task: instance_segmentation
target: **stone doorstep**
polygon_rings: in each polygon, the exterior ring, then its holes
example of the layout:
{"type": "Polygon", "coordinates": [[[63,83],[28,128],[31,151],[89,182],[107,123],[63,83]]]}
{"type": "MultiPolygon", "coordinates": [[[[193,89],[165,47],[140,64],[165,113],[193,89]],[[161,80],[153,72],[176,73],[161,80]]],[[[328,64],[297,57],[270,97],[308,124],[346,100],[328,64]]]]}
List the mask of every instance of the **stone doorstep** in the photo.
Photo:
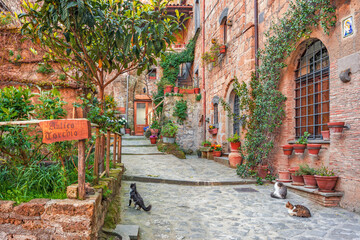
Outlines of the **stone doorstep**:
{"type": "Polygon", "coordinates": [[[328,207],[334,207],[338,206],[341,199],[344,194],[343,192],[330,192],[332,193],[319,192],[318,189],[312,189],[306,188],[302,186],[295,186],[290,184],[292,183],[284,183],[287,187],[296,193],[306,198],[323,206],[328,207]]]}
{"type": "Polygon", "coordinates": [[[222,157],[214,157],[214,161],[224,165],[228,167],[230,167],[229,161],[228,157],[224,156],[222,157]]]}
{"type": "Polygon", "coordinates": [[[110,234],[122,237],[122,240],[138,240],[139,238],[139,226],[137,225],[124,225],[118,224],[115,229],[109,229],[103,228],[102,231],[103,231],[110,234]]]}

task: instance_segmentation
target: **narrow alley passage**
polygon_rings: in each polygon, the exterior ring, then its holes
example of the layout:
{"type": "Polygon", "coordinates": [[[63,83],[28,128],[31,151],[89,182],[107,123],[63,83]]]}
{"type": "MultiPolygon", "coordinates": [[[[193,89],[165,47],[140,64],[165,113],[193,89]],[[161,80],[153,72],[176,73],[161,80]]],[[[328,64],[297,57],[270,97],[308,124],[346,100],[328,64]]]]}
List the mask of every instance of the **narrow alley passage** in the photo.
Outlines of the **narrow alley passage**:
{"type": "Polygon", "coordinates": [[[289,191],[287,199],[283,200],[270,198],[270,192],[274,189],[270,183],[260,186],[253,184],[248,184],[242,179],[237,176],[235,170],[212,161],[191,156],[184,160],[178,159],[171,155],[165,155],[157,151],[145,138],[137,137],[124,137],[123,142],[124,149],[122,159],[126,169],[121,192],[121,224],[140,225],[140,240],[154,240],[165,239],[176,240],[180,239],[199,240],[270,239],[360,239],[360,215],[348,211],[341,208],[325,208],[289,191]],[[147,205],[152,204],[151,212],[140,211],[128,206],[128,195],[131,182],[136,182],[138,190],[147,205]],[[292,203],[306,205],[310,210],[313,216],[308,219],[293,217],[289,216],[285,204],[288,200],[292,203]]]}

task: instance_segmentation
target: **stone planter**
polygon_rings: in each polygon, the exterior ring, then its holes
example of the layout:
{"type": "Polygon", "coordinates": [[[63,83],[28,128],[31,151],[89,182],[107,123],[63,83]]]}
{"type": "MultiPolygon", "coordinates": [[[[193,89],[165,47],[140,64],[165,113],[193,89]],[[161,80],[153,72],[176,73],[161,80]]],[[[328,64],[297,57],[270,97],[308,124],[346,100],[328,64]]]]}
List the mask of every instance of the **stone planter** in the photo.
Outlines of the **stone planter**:
{"type": "Polygon", "coordinates": [[[285,155],[292,155],[293,147],[292,145],[284,145],[282,146],[284,154],[285,155]]]}
{"type": "Polygon", "coordinates": [[[338,177],[336,176],[323,176],[315,175],[315,179],[318,186],[320,192],[334,192],[333,188],[334,189],[335,188],[338,177]]]}
{"type": "Polygon", "coordinates": [[[315,179],[314,175],[305,175],[303,176],[304,180],[304,183],[306,188],[313,188],[313,189],[317,188],[316,180],[315,179]]]}
{"type": "Polygon", "coordinates": [[[292,178],[292,185],[299,186],[303,186],[304,184],[304,180],[303,176],[297,176],[293,175],[291,176],[292,178]]]}
{"type": "Polygon", "coordinates": [[[222,153],[221,151],[213,151],[213,156],[216,157],[220,157],[222,153]]]}
{"type": "Polygon", "coordinates": [[[150,140],[151,144],[156,144],[157,138],[158,137],[150,137],[150,140]]]}
{"type": "Polygon", "coordinates": [[[210,134],[215,135],[218,133],[218,128],[213,128],[215,129],[210,129],[208,130],[210,134]]]}
{"type": "Polygon", "coordinates": [[[306,146],[305,144],[294,144],[293,147],[296,155],[297,154],[303,154],[305,150],[306,146]]]}
{"type": "Polygon", "coordinates": [[[195,94],[199,94],[200,92],[200,88],[194,88],[194,92],[195,94]]]}
{"type": "Polygon", "coordinates": [[[239,151],[240,145],[241,147],[241,142],[230,142],[231,150],[232,151],[239,151]]]}
{"type": "Polygon", "coordinates": [[[328,130],[326,131],[321,131],[321,132],[323,139],[323,140],[328,141],[330,140],[330,131],[328,130]]]}
{"type": "Polygon", "coordinates": [[[165,137],[164,135],[163,140],[163,142],[166,143],[171,143],[169,144],[175,143],[175,138],[173,137],[165,137]]]}
{"type": "Polygon", "coordinates": [[[321,148],[321,144],[307,144],[307,148],[309,153],[309,155],[313,155],[317,156],[321,148]]]}
{"type": "Polygon", "coordinates": [[[329,128],[332,133],[342,133],[343,129],[345,125],[345,122],[332,122],[330,123],[331,122],[327,123],[327,124],[329,128]]]}

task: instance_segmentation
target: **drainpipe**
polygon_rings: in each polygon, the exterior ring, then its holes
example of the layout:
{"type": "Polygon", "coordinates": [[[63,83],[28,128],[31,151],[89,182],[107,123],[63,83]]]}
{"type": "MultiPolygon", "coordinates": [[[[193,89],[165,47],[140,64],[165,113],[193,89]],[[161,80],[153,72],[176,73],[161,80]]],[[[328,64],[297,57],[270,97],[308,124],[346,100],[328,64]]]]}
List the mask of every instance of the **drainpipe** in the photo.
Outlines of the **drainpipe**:
{"type": "Polygon", "coordinates": [[[126,90],[126,120],[128,123],[128,110],[129,94],[129,75],[127,75],[127,79],[126,90]]]}
{"type": "MultiPolygon", "coordinates": [[[[206,97],[205,78],[205,66],[206,65],[202,64],[202,82],[203,90],[202,88],[203,96],[203,121],[204,127],[203,139],[205,142],[206,138],[206,101],[206,97]]],[[[206,54],[205,53],[205,0],[202,0],[202,25],[203,23],[202,30],[202,55],[206,54]]]]}
{"type": "Polygon", "coordinates": [[[257,71],[259,64],[259,60],[257,55],[258,55],[259,42],[258,35],[258,1],[256,0],[254,0],[254,18],[255,42],[255,71],[257,78],[258,76],[258,71],[257,71]]]}

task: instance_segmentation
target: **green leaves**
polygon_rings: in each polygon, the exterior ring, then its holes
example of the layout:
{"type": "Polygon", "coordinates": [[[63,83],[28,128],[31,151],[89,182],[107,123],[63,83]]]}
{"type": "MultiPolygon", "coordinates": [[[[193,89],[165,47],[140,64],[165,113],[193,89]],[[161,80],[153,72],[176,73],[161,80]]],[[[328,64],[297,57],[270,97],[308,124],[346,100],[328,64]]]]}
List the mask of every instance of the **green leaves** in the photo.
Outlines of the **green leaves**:
{"type": "Polygon", "coordinates": [[[187,118],[188,117],[187,110],[187,101],[182,99],[178,101],[177,100],[174,109],[173,116],[178,117],[178,123],[183,124],[183,123],[187,118]]]}

